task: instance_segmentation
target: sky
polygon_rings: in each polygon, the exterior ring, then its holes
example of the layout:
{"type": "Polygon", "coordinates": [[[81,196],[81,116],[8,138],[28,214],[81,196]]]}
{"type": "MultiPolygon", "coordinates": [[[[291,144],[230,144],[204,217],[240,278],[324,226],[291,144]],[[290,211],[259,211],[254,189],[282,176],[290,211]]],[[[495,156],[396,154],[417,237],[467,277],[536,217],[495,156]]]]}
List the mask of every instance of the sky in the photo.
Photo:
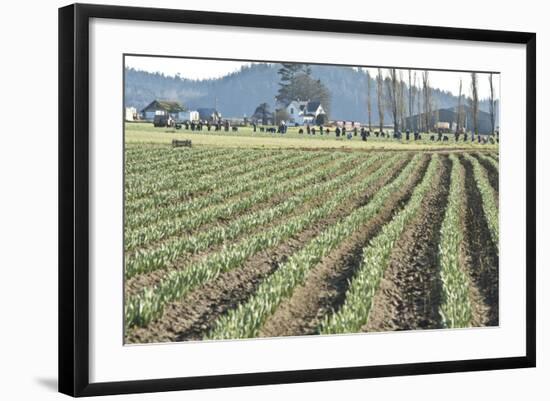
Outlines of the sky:
{"type": "MultiPolygon", "coordinates": [[[[239,70],[243,66],[253,64],[250,62],[174,58],[144,57],[126,56],[126,66],[136,69],[151,72],[157,72],[172,76],[179,74],[182,78],[193,79],[206,79],[219,78],[239,70]]],[[[459,79],[462,78],[463,84],[463,93],[467,96],[471,96],[470,84],[471,80],[469,72],[430,71],[430,81],[431,87],[451,92],[453,95],[458,96],[459,88],[459,79]]],[[[480,99],[489,98],[489,74],[482,73],[478,73],[479,95],[480,99]]],[[[499,99],[499,75],[493,75],[493,82],[496,90],[495,97],[499,99]]],[[[374,78],[377,73],[377,68],[367,68],[374,78]]],[[[407,82],[408,78],[407,71],[403,71],[403,79],[407,82]]],[[[421,75],[418,71],[417,77],[419,84],[421,80],[421,75]]]]}

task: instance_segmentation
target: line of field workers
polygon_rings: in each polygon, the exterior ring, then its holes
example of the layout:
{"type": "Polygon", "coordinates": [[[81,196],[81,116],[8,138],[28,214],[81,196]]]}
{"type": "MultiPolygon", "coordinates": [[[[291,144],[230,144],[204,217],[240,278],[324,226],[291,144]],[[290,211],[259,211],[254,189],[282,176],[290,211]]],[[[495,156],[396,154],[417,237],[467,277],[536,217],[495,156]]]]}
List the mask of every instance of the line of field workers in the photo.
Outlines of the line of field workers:
{"type": "Polygon", "coordinates": [[[180,148],[147,144],[127,144],[125,152],[125,342],[131,343],[202,340],[488,326],[498,325],[498,190],[499,172],[498,149],[450,152],[410,151],[356,151],[206,147],[180,148]]]}

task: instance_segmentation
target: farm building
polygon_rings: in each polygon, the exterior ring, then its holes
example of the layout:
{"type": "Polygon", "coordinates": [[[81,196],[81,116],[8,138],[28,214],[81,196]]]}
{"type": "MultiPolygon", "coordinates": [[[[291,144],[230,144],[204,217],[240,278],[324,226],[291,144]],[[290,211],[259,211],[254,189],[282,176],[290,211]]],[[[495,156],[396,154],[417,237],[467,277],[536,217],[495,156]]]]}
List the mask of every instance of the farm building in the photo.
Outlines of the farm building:
{"type": "Polygon", "coordinates": [[[137,109],[134,107],[126,107],[125,110],[125,120],[128,121],[133,121],[137,120],[137,109]]]}
{"type": "Polygon", "coordinates": [[[326,113],[319,101],[293,101],[285,106],[285,108],[289,116],[289,122],[292,124],[297,124],[302,125],[307,124],[311,124],[315,123],[320,115],[326,115],[326,113]]]}
{"type": "MultiPolygon", "coordinates": [[[[431,125],[431,129],[437,129],[437,127],[444,129],[449,129],[452,131],[456,129],[457,115],[457,107],[438,109],[432,113],[431,125]],[[438,117],[436,122],[436,116],[438,117]]],[[[486,135],[491,133],[491,121],[489,113],[479,110],[478,113],[478,130],[479,134],[486,135]]],[[[465,127],[467,131],[473,131],[473,126],[472,109],[467,106],[463,106],[463,115],[461,119],[461,126],[465,127]]],[[[407,126],[417,129],[419,122],[423,125],[424,118],[425,118],[423,113],[406,118],[407,126]]],[[[498,126],[497,121],[494,126],[498,126]]]]}
{"type": "Polygon", "coordinates": [[[143,109],[141,111],[144,120],[152,121],[156,115],[170,115],[174,119],[179,120],[179,113],[185,112],[185,108],[177,101],[171,101],[155,100],[143,109]]]}
{"type": "Polygon", "coordinates": [[[177,120],[180,121],[198,121],[200,118],[199,112],[190,110],[188,111],[179,112],[177,120]]]}
{"type": "Polygon", "coordinates": [[[221,120],[222,116],[220,112],[214,108],[197,108],[197,112],[199,113],[199,118],[201,121],[205,121],[216,122],[221,120]]]}

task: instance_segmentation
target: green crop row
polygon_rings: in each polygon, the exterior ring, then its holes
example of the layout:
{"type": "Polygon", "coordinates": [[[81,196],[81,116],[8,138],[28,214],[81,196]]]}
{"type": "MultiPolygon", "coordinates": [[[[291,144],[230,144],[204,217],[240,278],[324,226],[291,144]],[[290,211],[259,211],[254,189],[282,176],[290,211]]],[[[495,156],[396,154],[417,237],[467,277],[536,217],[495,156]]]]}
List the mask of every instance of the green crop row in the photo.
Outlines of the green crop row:
{"type": "MultiPolygon", "coordinates": [[[[393,193],[403,187],[410,178],[413,171],[420,161],[422,156],[417,155],[414,160],[403,169],[397,178],[378,191],[366,205],[356,210],[336,224],[328,228],[312,240],[300,250],[294,254],[260,285],[256,293],[245,303],[240,305],[216,321],[212,330],[205,338],[212,339],[248,338],[257,336],[260,329],[268,317],[273,314],[281,302],[292,295],[295,288],[303,283],[311,269],[317,265],[322,259],[362,226],[375,216],[384,206],[393,193]]],[[[387,163],[371,176],[372,181],[388,175],[391,170],[392,163],[387,163]]]]}
{"type": "Polygon", "coordinates": [[[482,153],[478,153],[477,156],[481,159],[487,162],[494,167],[497,172],[499,171],[499,165],[498,161],[494,158],[490,156],[488,156],[482,153]]]}
{"type": "Polygon", "coordinates": [[[320,179],[330,175],[344,166],[348,160],[342,160],[336,165],[316,173],[316,183],[312,186],[306,186],[293,196],[274,207],[265,208],[233,220],[226,226],[217,226],[205,231],[185,237],[178,237],[171,241],[164,243],[159,247],[151,250],[138,250],[126,260],[126,277],[129,278],[135,275],[163,268],[185,254],[193,254],[205,250],[214,245],[232,240],[257,228],[271,223],[276,219],[284,216],[292,212],[301,205],[324,194],[329,193],[344,185],[361,173],[361,170],[367,168],[382,157],[382,153],[366,160],[356,168],[327,181],[320,179]]]}
{"type": "Polygon", "coordinates": [[[482,202],[482,207],[489,229],[493,243],[496,248],[498,254],[499,240],[499,214],[498,205],[495,199],[495,193],[488,180],[486,171],[483,168],[477,159],[467,154],[463,154],[465,159],[470,162],[473,168],[475,182],[481,196],[482,202]]]}
{"type": "Polygon", "coordinates": [[[222,247],[221,251],[210,254],[207,258],[186,266],[185,269],[171,271],[161,282],[157,287],[145,289],[141,294],[129,297],[125,310],[125,321],[127,326],[145,326],[152,320],[162,315],[164,307],[167,303],[181,298],[195,288],[217,277],[222,273],[239,267],[249,258],[259,252],[273,247],[285,240],[311,226],[322,219],[326,218],[345,202],[358,196],[366,190],[372,183],[370,177],[366,177],[363,181],[351,185],[333,195],[319,207],[307,210],[300,214],[257,234],[252,235],[237,243],[222,247]]]}
{"type": "MultiPolygon", "coordinates": [[[[162,168],[153,169],[141,174],[126,174],[125,190],[131,195],[138,191],[142,191],[153,184],[158,185],[160,179],[167,185],[174,181],[185,182],[191,179],[197,179],[211,175],[216,174],[226,168],[233,168],[238,172],[247,170],[239,170],[239,167],[244,167],[236,163],[236,160],[245,161],[251,164],[264,163],[266,159],[274,159],[278,160],[283,159],[281,152],[276,153],[267,151],[259,151],[254,153],[250,152],[239,153],[231,152],[224,153],[216,156],[197,156],[193,155],[188,159],[175,158],[166,163],[162,168]]],[[[158,191],[165,189],[159,187],[158,191]]]]}
{"type": "Polygon", "coordinates": [[[492,158],[497,162],[499,162],[499,153],[493,152],[492,152],[488,155],[492,158]]]}
{"type": "MultiPolygon", "coordinates": [[[[203,208],[187,209],[185,215],[183,212],[175,218],[162,220],[157,223],[138,228],[137,230],[128,232],[125,237],[125,250],[131,250],[152,242],[161,240],[183,232],[196,229],[205,224],[210,223],[218,219],[229,219],[237,213],[241,213],[260,203],[264,202],[281,193],[291,192],[316,179],[316,173],[300,176],[311,168],[308,164],[297,169],[284,169],[281,173],[274,176],[268,175],[261,180],[254,182],[246,180],[241,183],[243,187],[249,185],[254,187],[254,191],[250,196],[240,197],[221,203],[223,199],[209,207],[203,208]]],[[[332,156],[328,154],[317,164],[320,164],[332,156]]],[[[243,188],[238,186],[234,186],[238,190],[243,188]]]]}
{"type": "Polygon", "coordinates": [[[383,227],[381,231],[369,244],[363,251],[362,263],[358,271],[352,280],[346,293],[344,303],[338,311],[326,317],[320,328],[320,332],[324,334],[347,333],[360,331],[363,325],[367,323],[373,300],[395,244],[398,240],[406,227],[419,212],[423,199],[428,192],[441,165],[437,153],[432,159],[421,182],[414,190],[410,199],[401,211],[387,224],[383,227]]]}
{"type": "MultiPolygon", "coordinates": [[[[251,162],[246,162],[246,160],[238,159],[241,165],[237,165],[227,168],[223,166],[219,166],[221,172],[198,177],[179,176],[172,180],[169,186],[166,180],[163,188],[153,191],[146,195],[132,199],[126,198],[126,208],[127,216],[134,215],[148,211],[154,208],[158,208],[212,192],[226,186],[257,169],[267,168],[280,161],[289,159],[296,160],[301,160],[312,159],[320,155],[311,153],[313,154],[294,154],[290,156],[282,154],[263,158],[259,158],[251,162]]],[[[143,184],[145,189],[148,186],[143,184]]]]}
{"type": "Polygon", "coordinates": [[[203,209],[214,205],[236,195],[261,188],[265,185],[268,180],[279,180],[285,177],[286,169],[290,169],[297,165],[303,167],[304,163],[309,163],[310,168],[317,168],[317,166],[335,158],[334,154],[328,153],[325,156],[312,160],[303,156],[296,158],[289,158],[279,163],[269,163],[261,168],[254,168],[249,172],[241,176],[237,176],[232,180],[224,181],[219,183],[219,189],[209,193],[205,196],[199,196],[188,201],[169,204],[163,207],[157,208],[150,208],[141,213],[131,213],[126,216],[126,229],[129,230],[136,228],[145,226],[151,223],[158,224],[163,220],[168,219],[174,219],[183,216],[187,213],[203,209]]]}
{"type": "Polygon", "coordinates": [[[464,223],[460,220],[465,198],[463,169],[458,159],[454,154],[449,157],[452,161],[451,180],[446,211],[440,232],[439,255],[440,274],[442,285],[442,299],[440,311],[443,326],[452,328],[469,326],[472,318],[472,307],[469,294],[469,279],[460,261],[461,244],[463,240],[463,231],[464,223]]]}
{"type": "Polygon", "coordinates": [[[227,155],[226,151],[218,149],[210,149],[206,148],[200,149],[188,149],[182,150],[182,148],[174,149],[164,147],[159,150],[158,155],[154,154],[145,153],[139,156],[130,156],[126,152],[125,163],[125,172],[126,176],[144,179],[154,174],[162,172],[171,167],[175,166],[184,168],[199,160],[215,160],[219,157],[227,155]]]}
{"type": "MultiPolygon", "coordinates": [[[[200,160],[195,161],[195,168],[187,174],[182,174],[178,172],[173,174],[167,173],[154,177],[153,181],[140,181],[134,182],[128,181],[125,185],[125,198],[128,205],[134,200],[146,197],[164,190],[184,186],[187,184],[193,187],[193,183],[204,181],[213,182],[217,179],[221,179],[244,173],[250,168],[251,164],[263,162],[265,158],[262,153],[253,153],[236,157],[228,155],[221,161],[217,163],[205,163],[200,160]]],[[[200,187],[208,188],[206,184],[200,187]]]]}

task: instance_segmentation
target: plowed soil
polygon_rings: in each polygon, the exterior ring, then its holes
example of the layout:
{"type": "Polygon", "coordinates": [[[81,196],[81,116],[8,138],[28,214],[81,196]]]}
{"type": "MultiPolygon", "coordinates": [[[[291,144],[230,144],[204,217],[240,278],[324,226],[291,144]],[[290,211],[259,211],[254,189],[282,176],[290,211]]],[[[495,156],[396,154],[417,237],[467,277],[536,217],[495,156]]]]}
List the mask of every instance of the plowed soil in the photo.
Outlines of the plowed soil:
{"type": "Polygon", "coordinates": [[[444,218],[450,182],[450,173],[451,165],[449,159],[445,157],[442,161],[442,169],[432,184],[427,196],[423,201],[418,216],[406,228],[391,255],[388,266],[381,281],[369,315],[368,322],[362,329],[367,332],[380,331],[430,329],[441,327],[439,308],[441,296],[441,286],[438,259],[438,246],[440,238],[440,229],[444,218]]]}

